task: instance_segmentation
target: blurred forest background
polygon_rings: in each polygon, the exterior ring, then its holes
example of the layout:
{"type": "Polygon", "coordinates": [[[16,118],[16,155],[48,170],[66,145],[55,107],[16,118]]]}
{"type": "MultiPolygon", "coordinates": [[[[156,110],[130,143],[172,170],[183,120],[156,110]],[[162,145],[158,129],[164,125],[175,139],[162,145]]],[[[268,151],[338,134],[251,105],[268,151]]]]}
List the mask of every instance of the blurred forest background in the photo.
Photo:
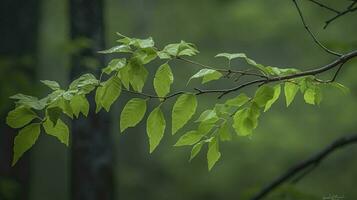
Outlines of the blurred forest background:
{"type": "MultiPolygon", "coordinates": [[[[95,169],[104,162],[106,167],[97,178],[103,176],[105,181],[100,192],[104,199],[188,200],[245,199],[283,172],[289,167],[325,146],[337,137],[357,131],[356,119],[357,107],[357,61],[348,62],[337,80],[351,89],[351,94],[345,96],[340,91],[331,89],[324,91],[324,99],[318,108],[304,104],[301,95],[287,110],[282,97],[272,110],[262,116],[259,126],[252,137],[238,137],[233,141],[221,145],[222,158],[210,173],[207,169],[206,156],[202,153],[192,163],[188,162],[190,148],[174,148],[173,145],[180,135],[170,136],[166,131],[164,139],[158,149],[150,156],[144,123],[122,135],[118,130],[119,115],[130,95],[124,92],[111,113],[101,112],[100,128],[92,130],[99,138],[86,149],[75,143],[76,131],[81,125],[74,125],[71,135],[73,147],[67,148],[53,137],[42,134],[36,144],[19,162],[15,167],[10,167],[13,141],[16,132],[5,125],[5,115],[14,106],[8,97],[17,93],[42,96],[49,91],[38,81],[45,79],[58,81],[63,87],[84,71],[98,72],[112,57],[92,53],[115,45],[117,31],[129,36],[141,38],[152,36],[159,47],[182,40],[195,43],[201,53],[192,59],[212,65],[223,65],[224,61],[213,56],[221,52],[243,52],[259,62],[267,65],[305,69],[325,65],[334,59],[316,46],[305,31],[292,2],[284,0],[122,0],[85,1],[30,0],[1,0],[0,8],[0,200],[55,200],[78,199],[74,193],[79,190],[91,193],[90,181],[97,181],[87,177],[86,168],[95,169]],[[83,28],[81,22],[92,28],[83,28]],[[102,34],[102,41],[95,41],[102,34]],[[84,155],[87,150],[92,156],[84,155]],[[93,160],[92,166],[85,166],[93,160]],[[81,29],[90,35],[82,34],[81,29]]],[[[292,188],[288,187],[290,193],[305,196],[298,199],[319,199],[330,194],[343,195],[346,199],[357,199],[357,146],[352,145],[331,155],[315,170],[292,188]]],[[[301,1],[303,11],[311,28],[325,44],[344,53],[357,48],[357,13],[352,13],[333,23],[324,31],[323,24],[332,14],[306,1],[301,1]]],[[[175,77],[176,89],[183,88],[186,81],[198,68],[185,63],[177,62],[172,64],[175,77]]],[[[217,101],[213,96],[204,96],[200,108],[210,106],[217,101]]],[[[219,81],[206,86],[211,87],[227,88],[231,86],[219,81]]],[[[338,8],[346,5],[344,1],[324,1],[338,8]]],[[[168,118],[172,105],[171,100],[164,108],[168,118]]],[[[160,64],[155,62],[150,69],[151,76],[160,64]]],[[[153,92],[153,87],[146,87],[145,92],[153,92]]],[[[85,124],[87,119],[81,119],[79,123],[85,124]]],[[[238,61],[233,66],[242,66],[238,61]]]]}

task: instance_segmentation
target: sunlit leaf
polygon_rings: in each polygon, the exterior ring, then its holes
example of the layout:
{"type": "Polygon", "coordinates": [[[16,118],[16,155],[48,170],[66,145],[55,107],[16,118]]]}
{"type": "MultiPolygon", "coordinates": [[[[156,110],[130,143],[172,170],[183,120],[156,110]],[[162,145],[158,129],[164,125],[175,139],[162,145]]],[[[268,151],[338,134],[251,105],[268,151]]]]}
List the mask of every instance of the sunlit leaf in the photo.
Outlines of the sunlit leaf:
{"type": "Polygon", "coordinates": [[[42,83],[47,86],[51,89],[53,90],[57,90],[61,88],[60,87],[59,83],[58,83],[55,81],[45,80],[41,80],[42,83]]]}
{"type": "Polygon", "coordinates": [[[143,118],[146,112],[147,107],[146,104],[146,100],[138,98],[133,98],[125,105],[121,113],[120,118],[120,128],[121,132],[122,132],[127,129],[127,128],[136,126],[143,118]]]}
{"type": "Polygon", "coordinates": [[[294,99],[299,89],[299,85],[295,83],[287,82],[286,82],[284,87],[284,91],[286,100],[286,105],[289,106],[294,99]]]}
{"type": "Polygon", "coordinates": [[[51,120],[46,120],[43,124],[44,129],[46,133],[55,137],[62,143],[68,146],[69,142],[69,130],[67,125],[60,119],[59,118],[56,125],[53,124],[51,120]]]}
{"type": "Polygon", "coordinates": [[[148,117],[147,122],[147,132],[149,139],[150,149],[150,153],[152,153],[160,142],[164,134],[165,129],[166,125],[166,122],[163,114],[159,106],[152,111],[148,117]]]}
{"type": "Polygon", "coordinates": [[[214,138],[209,142],[208,147],[207,157],[208,165],[208,169],[211,170],[212,168],[219,159],[221,157],[221,153],[219,151],[219,144],[217,138],[214,138]]]}
{"type": "Polygon", "coordinates": [[[156,92],[159,97],[165,97],[170,91],[171,84],[173,83],[174,78],[171,70],[169,65],[166,63],[159,67],[155,75],[154,80],[154,88],[156,92]]]}
{"type": "Polygon", "coordinates": [[[173,107],[172,114],[172,134],[174,134],[188,122],[196,111],[197,104],[197,100],[195,95],[193,94],[183,94],[178,98],[173,107]]]}
{"type": "Polygon", "coordinates": [[[15,128],[20,128],[26,125],[31,122],[31,121],[37,117],[36,113],[31,110],[31,109],[24,106],[18,106],[13,110],[9,112],[6,118],[6,122],[10,127],[15,128]]]}
{"type": "Polygon", "coordinates": [[[281,92],[281,87],[279,83],[278,85],[274,86],[274,93],[273,98],[268,101],[265,106],[264,111],[265,112],[271,108],[272,104],[276,102],[279,97],[281,92]]]}

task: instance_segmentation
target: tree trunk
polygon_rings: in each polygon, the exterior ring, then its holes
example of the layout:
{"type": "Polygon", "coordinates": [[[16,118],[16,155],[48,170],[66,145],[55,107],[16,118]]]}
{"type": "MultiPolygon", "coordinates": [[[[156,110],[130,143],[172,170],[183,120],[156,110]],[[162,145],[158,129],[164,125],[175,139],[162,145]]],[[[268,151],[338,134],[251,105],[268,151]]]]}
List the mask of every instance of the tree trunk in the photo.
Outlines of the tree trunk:
{"type": "Polygon", "coordinates": [[[13,142],[16,135],[15,131],[7,126],[4,121],[7,113],[14,105],[9,101],[8,96],[12,95],[20,91],[25,92],[31,92],[33,88],[36,77],[38,29],[39,22],[40,0],[30,0],[26,1],[18,0],[2,0],[0,8],[0,56],[0,70],[0,118],[2,119],[0,125],[0,179],[1,185],[6,184],[12,185],[16,187],[16,192],[5,191],[7,194],[0,193],[0,199],[18,199],[25,200],[29,198],[29,187],[30,169],[29,152],[24,155],[15,167],[11,167],[11,163],[13,152],[13,142]]]}
{"type": "MultiPolygon", "coordinates": [[[[95,105],[93,95],[90,96],[91,109],[88,118],[84,119],[74,120],[72,128],[72,150],[71,167],[72,171],[71,192],[71,196],[73,200],[105,200],[114,199],[113,184],[113,158],[112,143],[110,135],[109,116],[107,113],[103,113],[95,114],[94,109],[95,105]]],[[[90,59],[91,61],[95,60],[101,68],[104,64],[103,59],[96,52],[104,48],[103,1],[99,0],[70,0],[71,28],[71,36],[74,41],[85,39],[89,39],[89,46],[81,49],[73,55],[72,61],[71,76],[72,80],[90,69],[86,65],[84,61],[90,59]]]]}

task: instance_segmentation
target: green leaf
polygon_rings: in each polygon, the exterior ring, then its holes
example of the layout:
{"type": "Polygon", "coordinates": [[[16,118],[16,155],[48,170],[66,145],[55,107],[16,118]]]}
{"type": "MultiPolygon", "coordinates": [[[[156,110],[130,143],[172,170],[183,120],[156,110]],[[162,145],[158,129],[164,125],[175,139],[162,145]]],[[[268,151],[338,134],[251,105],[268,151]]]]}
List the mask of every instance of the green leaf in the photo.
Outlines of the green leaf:
{"type": "Polygon", "coordinates": [[[133,89],[138,92],[142,92],[142,88],[143,88],[147,78],[148,74],[148,72],[143,65],[136,61],[132,60],[129,65],[130,65],[129,75],[130,79],[130,83],[133,89]]]}
{"type": "Polygon", "coordinates": [[[189,83],[192,79],[197,78],[203,77],[203,79],[202,83],[205,83],[210,81],[220,79],[218,78],[222,77],[222,75],[221,73],[215,70],[211,69],[201,69],[201,70],[192,76],[187,83],[188,85],[189,83]]]}
{"type": "Polygon", "coordinates": [[[281,92],[281,87],[279,83],[278,85],[274,86],[274,93],[273,98],[268,101],[265,106],[264,112],[265,112],[271,108],[272,104],[276,102],[279,97],[281,92]]]}
{"type": "Polygon", "coordinates": [[[45,108],[47,101],[46,99],[40,100],[36,97],[31,96],[22,94],[18,94],[11,96],[10,99],[17,99],[16,104],[20,105],[24,105],[24,106],[32,108],[37,110],[41,110],[45,108]]]}
{"type": "Polygon", "coordinates": [[[114,59],[110,61],[107,67],[102,70],[102,71],[108,75],[112,73],[113,72],[117,72],[121,69],[126,66],[126,60],[125,58],[122,58],[118,59],[114,59]]]}
{"type": "Polygon", "coordinates": [[[51,107],[46,109],[46,114],[49,120],[51,120],[54,125],[56,125],[58,120],[60,117],[62,113],[62,109],[59,107],[51,107]]]}
{"type": "Polygon", "coordinates": [[[190,161],[198,155],[198,154],[201,150],[204,143],[205,142],[199,142],[193,146],[191,152],[190,158],[189,162],[190,161]]]}
{"type": "Polygon", "coordinates": [[[124,87],[128,90],[131,88],[129,88],[130,80],[130,74],[129,76],[130,69],[130,65],[126,65],[126,66],[120,69],[118,75],[118,76],[120,79],[124,87]]]}
{"type": "Polygon", "coordinates": [[[322,95],[320,90],[321,89],[316,86],[317,87],[312,87],[307,89],[304,94],[304,99],[306,103],[314,105],[319,105],[322,99],[322,95]]]}
{"type": "Polygon", "coordinates": [[[214,123],[218,121],[218,117],[215,110],[207,110],[203,112],[200,116],[195,122],[199,122],[214,123]]]}
{"type": "Polygon", "coordinates": [[[13,110],[9,112],[6,118],[6,122],[10,127],[15,128],[20,128],[26,125],[31,122],[31,121],[37,117],[36,113],[31,110],[31,109],[24,106],[18,106],[13,110]]]}
{"type": "Polygon", "coordinates": [[[166,125],[166,122],[163,114],[159,106],[152,111],[148,117],[147,122],[147,132],[149,139],[150,149],[150,153],[152,153],[160,142],[164,134],[165,129],[166,125]]]}
{"type": "Polygon", "coordinates": [[[242,106],[250,100],[250,99],[246,94],[242,93],[237,96],[237,97],[230,99],[225,102],[226,105],[231,106],[240,107],[242,106]]]}
{"type": "Polygon", "coordinates": [[[254,104],[252,104],[252,106],[248,108],[245,108],[236,112],[233,118],[233,127],[237,133],[238,135],[245,136],[252,134],[252,131],[257,127],[258,123],[258,118],[260,114],[259,108],[258,105],[254,104]]]}
{"type": "Polygon", "coordinates": [[[141,49],[136,51],[134,54],[132,59],[135,59],[142,64],[146,64],[150,62],[156,58],[157,57],[157,53],[155,49],[153,48],[144,48],[146,49],[141,49]]]}
{"type": "Polygon", "coordinates": [[[289,106],[294,99],[299,89],[299,85],[295,83],[287,82],[286,82],[284,87],[284,91],[286,100],[286,105],[289,106]]]}
{"type": "Polygon", "coordinates": [[[201,140],[204,135],[205,134],[201,134],[203,133],[196,130],[191,130],[193,131],[188,131],[188,132],[181,136],[174,146],[178,147],[181,146],[192,145],[196,143],[201,140]]]}
{"type": "Polygon", "coordinates": [[[121,132],[122,132],[127,129],[127,128],[136,126],[143,118],[147,109],[146,100],[138,98],[133,98],[126,104],[121,113],[120,120],[120,126],[121,132]]]}
{"type": "Polygon", "coordinates": [[[219,151],[219,144],[217,140],[217,138],[214,138],[209,142],[207,156],[208,165],[208,169],[211,170],[212,168],[219,159],[221,157],[221,153],[219,151]]]}
{"type": "Polygon", "coordinates": [[[343,94],[347,95],[348,94],[350,93],[350,89],[343,85],[337,82],[331,82],[330,85],[338,89],[343,92],[343,94]]]}
{"type": "Polygon", "coordinates": [[[41,80],[42,83],[50,88],[50,89],[55,90],[59,90],[60,88],[59,82],[58,84],[56,81],[45,80],[41,80]]]}
{"type": "Polygon", "coordinates": [[[97,88],[96,98],[95,98],[97,105],[97,110],[98,112],[102,106],[107,112],[109,111],[111,106],[120,95],[121,91],[121,84],[120,79],[116,76],[112,76],[110,79],[103,83],[103,85],[97,88]]]}
{"type": "Polygon", "coordinates": [[[102,97],[104,93],[104,91],[105,91],[103,86],[98,86],[96,90],[95,96],[96,110],[95,112],[97,113],[101,110],[103,106],[102,105],[102,97]]]}
{"type": "Polygon", "coordinates": [[[198,52],[198,51],[195,46],[191,43],[188,43],[184,41],[179,42],[181,43],[168,44],[170,45],[165,46],[163,50],[159,52],[158,53],[158,57],[159,55],[160,59],[169,59],[173,57],[182,56],[192,56],[197,54],[198,52]]]}
{"type": "Polygon", "coordinates": [[[256,104],[260,107],[265,107],[268,101],[272,99],[273,99],[274,95],[274,89],[272,87],[265,85],[263,85],[256,91],[254,99],[253,99],[256,104]]]}
{"type": "Polygon", "coordinates": [[[87,74],[82,75],[71,83],[69,87],[71,91],[76,89],[80,91],[77,92],[77,94],[87,94],[94,90],[96,86],[97,86],[99,82],[95,77],[93,74],[91,74],[87,73],[87,74]]]}
{"type": "Polygon", "coordinates": [[[179,139],[174,146],[178,147],[179,146],[193,145],[194,144],[201,140],[202,138],[210,132],[215,125],[211,123],[208,123],[204,122],[200,124],[197,130],[189,131],[180,137],[179,139]]]}
{"type": "Polygon", "coordinates": [[[228,141],[232,140],[232,136],[230,132],[229,125],[226,121],[224,122],[223,123],[218,130],[218,134],[220,138],[221,141],[228,141]]]}
{"type": "Polygon", "coordinates": [[[195,95],[193,94],[183,94],[178,98],[173,107],[172,114],[172,134],[174,134],[188,122],[196,111],[197,104],[197,100],[195,95]]]}
{"type": "Polygon", "coordinates": [[[73,112],[72,108],[70,104],[70,101],[66,100],[63,98],[59,98],[48,107],[49,108],[59,107],[63,112],[65,114],[69,117],[73,119],[73,112]]]}
{"type": "Polygon", "coordinates": [[[56,125],[53,124],[51,120],[46,120],[43,124],[44,129],[46,133],[55,137],[62,143],[68,146],[69,142],[69,130],[67,125],[60,119],[59,118],[56,125]]]}
{"type": "Polygon", "coordinates": [[[220,72],[216,71],[216,72],[208,74],[204,76],[203,75],[202,84],[208,83],[207,82],[220,79],[223,75],[220,72]]]}
{"type": "Polygon", "coordinates": [[[123,52],[124,53],[128,53],[132,52],[130,46],[126,45],[118,45],[120,46],[115,46],[109,49],[101,51],[98,51],[98,53],[106,54],[115,53],[119,53],[123,52]]]}
{"type": "Polygon", "coordinates": [[[155,75],[154,80],[154,88],[156,92],[159,97],[165,97],[170,91],[171,84],[173,83],[174,78],[171,70],[169,65],[166,63],[159,67],[155,75]]]}
{"type": "Polygon", "coordinates": [[[18,135],[15,137],[14,144],[14,153],[13,157],[12,166],[14,166],[21,156],[28,150],[32,147],[38,138],[38,137],[40,133],[40,124],[36,123],[33,123],[29,125],[20,130],[18,135]]]}
{"type": "Polygon", "coordinates": [[[70,105],[73,111],[73,114],[78,118],[80,113],[87,117],[87,116],[89,112],[89,103],[85,96],[86,95],[76,95],[71,99],[70,104],[70,105]]]}
{"type": "Polygon", "coordinates": [[[229,60],[235,59],[236,58],[245,58],[246,56],[245,54],[241,53],[233,53],[235,54],[227,53],[221,53],[219,54],[218,54],[214,57],[223,57],[228,59],[229,60]]]}

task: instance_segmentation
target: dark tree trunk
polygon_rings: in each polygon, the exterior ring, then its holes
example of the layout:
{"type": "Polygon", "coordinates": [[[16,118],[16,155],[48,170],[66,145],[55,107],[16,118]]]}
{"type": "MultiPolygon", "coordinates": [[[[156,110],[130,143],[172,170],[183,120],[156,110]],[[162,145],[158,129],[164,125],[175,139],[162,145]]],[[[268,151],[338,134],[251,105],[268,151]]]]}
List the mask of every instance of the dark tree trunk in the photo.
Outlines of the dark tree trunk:
{"type": "MultiPolygon", "coordinates": [[[[29,152],[24,155],[14,168],[10,167],[13,153],[13,141],[17,133],[12,129],[5,125],[4,119],[8,111],[13,108],[13,104],[8,100],[8,96],[20,91],[27,92],[33,88],[31,86],[36,78],[37,52],[37,43],[40,7],[40,0],[29,0],[25,1],[19,0],[1,0],[0,9],[0,66],[1,70],[0,75],[0,117],[1,121],[0,126],[0,181],[3,183],[15,184],[18,190],[13,194],[16,199],[25,200],[29,198],[29,185],[30,171],[29,152]],[[19,76],[25,78],[25,80],[18,81],[19,76]]],[[[0,199],[7,199],[7,197],[0,193],[0,199]]]]}
{"type": "MultiPolygon", "coordinates": [[[[113,158],[112,143],[110,135],[109,116],[107,113],[103,113],[95,114],[94,109],[95,105],[93,96],[90,97],[91,109],[88,118],[84,119],[74,120],[72,128],[72,154],[71,163],[72,169],[71,194],[72,200],[105,200],[114,199],[113,186],[113,158]]],[[[90,40],[90,47],[82,49],[73,56],[71,74],[72,80],[89,69],[84,63],[84,59],[93,58],[98,62],[98,66],[102,67],[104,63],[103,57],[100,57],[96,52],[104,48],[103,0],[70,0],[71,27],[71,36],[73,40],[81,39],[85,38],[90,40]]]]}

